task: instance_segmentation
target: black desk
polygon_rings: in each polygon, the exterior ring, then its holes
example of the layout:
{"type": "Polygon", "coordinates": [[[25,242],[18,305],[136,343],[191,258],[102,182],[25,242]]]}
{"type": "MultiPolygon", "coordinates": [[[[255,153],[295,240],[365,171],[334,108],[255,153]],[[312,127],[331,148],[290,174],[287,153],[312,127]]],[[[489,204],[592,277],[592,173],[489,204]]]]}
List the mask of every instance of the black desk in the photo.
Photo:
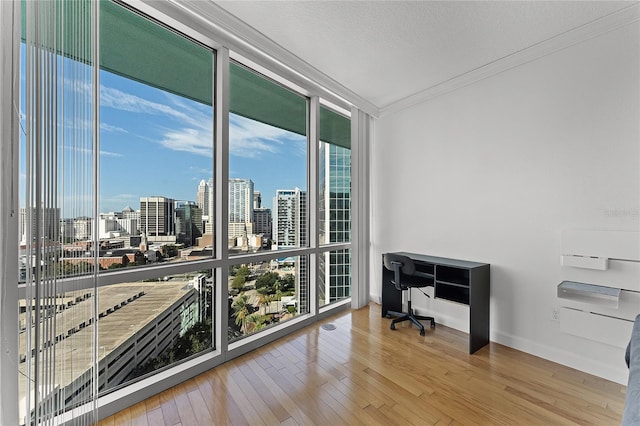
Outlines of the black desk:
{"type": "MultiPolygon", "coordinates": [[[[425,286],[434,286],[434,297],[468,305],[470,310],[469,345],[470,355],[489,343],[490,301],[490,264],[401,252],[396,254],[407,256],[414,261],[416,269],[416,279],[424,280],[425,286]]],[[[402,292],[398,291],[392,283],[393,277],[393,272],[386,269],[383,264],[382,269],[382,317],[386,316],[388,310],[402,312],[402,292]]]]}

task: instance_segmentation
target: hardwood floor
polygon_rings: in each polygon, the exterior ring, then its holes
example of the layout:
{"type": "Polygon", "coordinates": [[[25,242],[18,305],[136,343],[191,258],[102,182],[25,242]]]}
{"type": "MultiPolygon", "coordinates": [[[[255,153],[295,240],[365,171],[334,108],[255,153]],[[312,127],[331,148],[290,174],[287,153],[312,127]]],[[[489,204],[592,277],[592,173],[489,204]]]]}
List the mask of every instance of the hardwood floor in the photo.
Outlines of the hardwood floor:
{"type": "Polygon", "coordinates": [[[403,323],[394,331],[389,329],[389,320],[380,317],[380,305],[373,304],[360,310],[342,313],[216,368],[101,421],[98,426],[143,425],[296,425],[385,424],[442,425],[446,424],[483,425],[620,425],[626,387],[493,343],[472,355],[467,354],[467,334],[439,325],[421,338],[416,328],[403,323]],[[335,324],[336,329],[331,331],[320,328],[325,323],[335,324]]]}

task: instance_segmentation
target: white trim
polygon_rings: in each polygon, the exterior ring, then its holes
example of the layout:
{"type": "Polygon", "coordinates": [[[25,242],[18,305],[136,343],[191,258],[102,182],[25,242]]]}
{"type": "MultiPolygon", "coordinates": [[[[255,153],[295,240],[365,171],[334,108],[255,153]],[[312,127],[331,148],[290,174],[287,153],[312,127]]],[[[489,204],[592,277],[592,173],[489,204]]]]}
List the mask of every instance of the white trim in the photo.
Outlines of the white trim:
{"type": "Polygon", "coordinates": [[[227,331],[229,318],[228,294],[228,268],[224,265],[229,261],[228,238],[228,228],[227,223],[229,208],[229,109],[230,99],[229,95],[230,85],[229,50],[225,47],[218,49],[215,59],[215,125],[214,174],[215,202],[214,206],[215,228],[215,256],[223,260],[223,267],[214,270],[215,276],[215,286],[214,299],[212,303],[215,307],[215,323],[213,324],[216,349],[221,351],[225,358],[228,347],[227,331]]]}
{"type": "MultiPolygon", "coordinates": [[[[308,132],[308,186],[307,205],[308,229],[307,233],[308,237],[308,247],[314,248],[318,247],[319,237],[319,216],[318,211],[321,201],[319,198],[319,169],[318,165],[320,133],[320,99],[316,96],[312,96],[308,102],[308,115],[307,113],[308,124],[307,128],[308,132]]],[[[320,254],[308,256],[308,301],[309,313],[315,316],[318,312],[319,302],[318,298],[319,294],[318,289],[318,264],[317,257],[322,255],[320,254]]]]}
{"type": "Polygon", "coordinates": [[[369,146],[370,136],[370,116],[354,107],[351,112],[352,182],[351,224],[352,246],[351,290],[352,308],[358,309],[367,305],[369,301],[369,285],[370,215],[369,202],[370,188],[369,184],[370,152],[369,146]]]}
{"type": "Polygon", "coordinates": [[[380,108],[380,116],[389,115],[428,101],[445,94],[459,89],[500,73],[533,61],[545,56],[638,21],[640,17],[640,4],[636,3],[625,8],[591,22],[570,30],[484,65],[414,94],[380,108]]]}
{"type": "Polygon", "coordinates": [[[0,424],[13,425],[18,423],[18,334],[17,285],[11,285],[17,281],[18,273],[18,189],[19,105],[19,79],[20,1],[0,1],[0,182],[0,277],[0,394],[0,424]]]}

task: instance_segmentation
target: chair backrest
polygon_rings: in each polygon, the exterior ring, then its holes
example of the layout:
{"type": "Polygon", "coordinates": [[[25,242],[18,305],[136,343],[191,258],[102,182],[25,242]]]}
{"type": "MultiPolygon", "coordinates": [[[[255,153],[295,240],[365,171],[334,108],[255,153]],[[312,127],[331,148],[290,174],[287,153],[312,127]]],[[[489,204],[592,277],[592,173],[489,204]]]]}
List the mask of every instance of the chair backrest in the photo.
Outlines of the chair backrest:
{"type": "Polygon", "coordinates": [[[383,261],[385,268],[391,271],[395,270],[394,266],[391,262],[397,262],[401,264],[400,267],[401,272],[406,275],[413,275],[415,272],[415,265],[412,259],[406,256],[390,253],[383,255],[383,261]]]}
{"type": "Polygon", "coordinates": [[[412,259],[406,256],[395,254],[383,254],[383,263],[386,269],[394,272],[394,279],[393,283],[397,290],[405,290],[407,286],[403,286],[401,282],[401,273],[407,275],[413,275],[415,272],[415,265],[412,259]]]}

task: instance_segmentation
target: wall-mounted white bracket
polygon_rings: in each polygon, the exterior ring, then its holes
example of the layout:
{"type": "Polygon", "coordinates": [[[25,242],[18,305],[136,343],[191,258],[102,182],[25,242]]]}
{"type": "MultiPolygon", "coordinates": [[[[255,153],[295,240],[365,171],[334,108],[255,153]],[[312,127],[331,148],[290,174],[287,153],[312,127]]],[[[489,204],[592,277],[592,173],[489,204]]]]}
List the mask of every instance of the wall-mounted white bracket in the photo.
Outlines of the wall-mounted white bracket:
{"type": "Polygon", "coordinates": [[[599,270],[603,271],[608,269],[608,258],[604,257],[585,256],[579,255],[561,255],[561,265],[564,266],[589,269],[599,270]]]}
{"type": "Polygon", "coordinates": [[[571,281],[563,281],[558,285],[557,292],[558,298],[603,306],[616,309],[618,308],[622,289],[571,281]]]}

